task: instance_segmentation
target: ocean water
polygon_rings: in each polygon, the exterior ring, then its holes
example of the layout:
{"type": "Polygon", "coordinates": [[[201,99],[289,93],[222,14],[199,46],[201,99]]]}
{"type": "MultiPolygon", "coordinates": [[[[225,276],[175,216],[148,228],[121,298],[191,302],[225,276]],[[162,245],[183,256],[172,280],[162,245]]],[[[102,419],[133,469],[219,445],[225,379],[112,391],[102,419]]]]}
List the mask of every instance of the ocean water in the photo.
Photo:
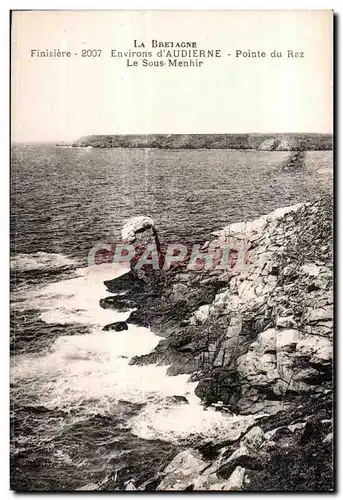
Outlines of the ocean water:
{"type": "Polygon", "coordinates": [[[278,152],[215,150],[69,149],[52,146],[14,146],[12,151],[11,188],[11,486],[20,490],[73,490],[94,482],[103,490],[123,489],[125,481],[133,478],[140,484],[150,477],[182,448],[191,436],[217,436],[238,425],[237,419],[204,408],[194,393],[195,384],[188,381],[188,376],[167,377],[166,367],[129,365],[130,357],[150,352],[160,339],[147,329],[129,325],[128,332],[101,331],[106,324],[126,319],[129,314],[100,309],[99,300],[107,295],[103,282],[128,271],[125,267],[117,269],[105,264],[87,268],[88,253],[95,244],[118,242],[123,221],[134,215],[152,216],[163,242],[204,242],[210,232],[230,223],[254,218],[280,207],[314,199],[332,190],[332,152],[308,152],[301,168],[290,171],[284,168],[290,153],[278,152]],[[178,404],[170,398],[175,395],[185,396],[190,404],[178,404]]]}

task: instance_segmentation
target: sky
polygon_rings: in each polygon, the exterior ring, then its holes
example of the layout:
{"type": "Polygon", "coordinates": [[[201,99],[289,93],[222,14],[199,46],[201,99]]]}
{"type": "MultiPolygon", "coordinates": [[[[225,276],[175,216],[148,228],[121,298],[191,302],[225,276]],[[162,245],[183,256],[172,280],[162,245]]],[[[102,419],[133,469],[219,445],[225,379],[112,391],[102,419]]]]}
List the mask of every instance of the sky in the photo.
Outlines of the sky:
{"type": "Polygon", "coordinates": [[[207,133],[271,133],[288,132],[331,133],[333,120],[332,31],[332,11],[54,11],[21,11],[12,13],[11,97],[12,140],[22,142],[71,141],[88,134],[207,133]],[[223,58],[207,59],[201,67],[128,67],[125,58],[111,58],[111,51],[151,50],[152,39],[160,41],[195,41],[199,49],[220,49],[223,58]],[[73,52],[70,59],[31,57],[31,49],[58,49],[73,52]],[[235,57],[236,51],[266,51],[267,58],[235,57]],[[82,49],[102,50],[101,57],[89,58],[80,57],[82,49]],[[303,58],[287,58],[287,50],[305,53],[303,58]],[[146,43],[145,49],[134,49],[134,39],[146,43]],[[282,51],[283,58],[270,58],[272,50],[282,51]]]}

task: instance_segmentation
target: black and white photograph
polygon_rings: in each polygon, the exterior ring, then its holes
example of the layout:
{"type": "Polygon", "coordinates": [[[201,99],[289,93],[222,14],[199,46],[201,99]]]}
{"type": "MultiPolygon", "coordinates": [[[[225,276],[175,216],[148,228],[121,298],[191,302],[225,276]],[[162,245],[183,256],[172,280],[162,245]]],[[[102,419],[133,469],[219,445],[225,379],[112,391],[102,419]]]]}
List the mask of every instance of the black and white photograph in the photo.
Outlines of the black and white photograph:
{"type": "Polygon", "coordinates": [[[333,222],[334,200],[333,73],[333,10],[218,11],[211,10],[16,10],[11,12],[10,286],[10,488],[17,492],[307,492],[333,492],[335,488],[333,222]]]}

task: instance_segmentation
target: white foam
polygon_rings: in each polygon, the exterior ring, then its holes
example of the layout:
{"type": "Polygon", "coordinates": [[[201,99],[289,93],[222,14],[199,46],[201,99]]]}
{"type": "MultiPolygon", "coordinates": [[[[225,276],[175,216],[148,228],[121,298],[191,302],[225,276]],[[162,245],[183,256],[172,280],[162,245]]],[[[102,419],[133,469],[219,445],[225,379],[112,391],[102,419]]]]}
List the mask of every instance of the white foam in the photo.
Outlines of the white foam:
{"type": "Polygon", "coordinates": [[[110,414],[119,400],[146,404],[137,416],[127,422],[127,426],[138,436],[147,439],[159,438],[169,441],[176,441],[192,435],[215,436],[236,432],[239,424],[236,419],[212,410],[205,411],[194,392],[197,383],[188,382],[189,375],[167,376],[167,366],[149,365],[145,366],[129,365],[130,359],[134,356],[151,352],[161,339],[148,329],[131,325],[122,332],[102,331],[101,327],[107,323],[126,319],[129,314],[101,309],[98,300],[106,295],[104,281],[127,272],[127,268],[116,269],[105,264],[81,270],[78,277],[51,284],[31,294],[27,299],[30,307],[42,309],[41,318],[48,323],[78,323],[91,325],[91,334],[64,336],[57,338],[48,352],[39,355],[23,354],[15,356],[12,362],[11,380],[15,385],[15,395],[20,391],[23,399],[33,397],[38,404],[53,409],[66,409],[82,407],[82,412],[110,414]],[[176,395],[186,397],[190,404],[178,404],[165,398],[176,395]]]}
{"type": "Polygon", "coordinates": [[[211,409],[205,411],[194,392],[197,383],[189,383],[189,375],[167,376],[167,366],[148,365],[144,366],[130,365],[129,361],[132,356],[149,352],[155,347],[160,339],[148,329],[130,325],[128,331],[116,332],[95,331],[91,334],[84,335],[64,336],[57,339],[49,352],[40,356],[20,355],[15,358],[12,368],[12,383],[26,382],[29,388],[39,394],[38,404],[51,409],[65,409],[76,408],[82,405],[88,413],[111,414],[114,405],[118,404],[118,399],[136,403],[147,403],[137,416],[126,423],[135,435],[145,439],[161,439],[174,442],[192,435],[213,436],[235,433],[246,420],[224,415],[211,409]],[[185,396],[190,404],[179,404],[166,400],[166,396],[185,396]]]}
{"type": "Polygon", "coordinates": [[[110,264],[103,264],[81,269],[77,271],[78,277],[71,279],[67,279],[27,292],[23,295],[24,301],[16,305],[17,308],[25,309],[29,305],[31,309],[37,309],[41,311],[40,318],[47,323],[71,324],[76,323],[92,325],[100,327],[112,322],[125,320],[129,316],[129,312],[119,313],[110,309],[102,309],[99,304],[100,299],[111,295],[105,288],[104,281],[120,276],[128,271],[128,267],[122,266],[115,267],[110,264]]]}
{"type": "Polygon", "coordinates": [[[13,381],[30,378],[36,380],[41,387],[41,404],[56,408],[74,407],[88,401],[91,410],[106,411],[111,404],[121,399],[132,402],[141,403],[151,400],[157,401],[166,396],[175,394],[179,389],[183,393],[188,389],[186,376],[172,378],[166,376],[166,367],[128,365],[130,358],[136,354],[143,354],[152,350],[160,339],[147,329],[130,325],[129,330],[120,332],[111,332],[96,331],[91,334],[84,335],[64,336],[57,339],[49,353],[36,357],[29,355],[17,356],[13,369],[13,381]]]}
{"type": "Polygon", "coordinates": [[[38,356],[26,355],[16,356],[13,368],[13,378],[22,380],[34,378],[39,385],[45,386],[40,404],[58,406],[75,406],[86,400],[97,400],[96,405],[98,409],[108,408],[108,404],[119,399],[142,403],[151,400],[158,401],[169,395],[180,394],[191,395],[196,384],[187,384],[188,375],[170,377],[166,376],[167,367],[128,365],[133,356],[148,353],[158,344],[160,338],[145,328],[129,325],[129,329],[121,332],[110,331],[106,332],[101,330],[106,323],[125,320],[131,312],[120,313],[114,310],[105,310],[100,307],[99,300],[110,293],[105,291],[104,281],[118,276],[128,271],[127,267],[115,268],[107,264],[83,269],[80,276],[48,285],[28,295],[27,300],[30,306],[42,310],[40,317],[47,323],[74,323],[89,324],[92,328],[92,333],[88,334],[58,337],[48,353],[38,356]],[[44,393],[48,395],[45,400],[44,393]]]}
{"type": "Polygon", "coordinates": [[[36,252],[38,253],[29,254],[21,253],[11,258],[11,264],[10,262],[11,269],[18,270],[33,270],[56,269],[64,267],[70,267],[76,265],[75,261],[61,254],[56,253],[36,252]]]}
{"type": "Polygon", "coordinates": [[[210,408],[206,410],[200,405],[199,400],[195,401],[191,399],[190,405],[185,404],[170,406],[159,404],[153,404],[146,407],[136,416],[130,420],[131,429],[134,434],[144,439],[160,439],[168,441],[177,442],[190,436],[196,436],[205,439],[212,439],[218,437],[230,439],[235,439],[239,437],[240,433],[253,423],[255,417],[251,416],[229,416],[210,408]]]}

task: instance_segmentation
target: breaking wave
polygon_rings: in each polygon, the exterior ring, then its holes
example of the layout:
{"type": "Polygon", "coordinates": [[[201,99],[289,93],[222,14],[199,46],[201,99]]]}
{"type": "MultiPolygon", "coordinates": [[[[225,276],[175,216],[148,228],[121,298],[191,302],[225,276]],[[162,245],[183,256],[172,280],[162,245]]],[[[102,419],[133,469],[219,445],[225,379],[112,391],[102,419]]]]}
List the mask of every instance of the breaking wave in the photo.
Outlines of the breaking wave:
{"type": "Polygon", "coordinates": [[[17,271],[23,271],[44,270],[64,268],[71,268],[76,266],[76,262],[72,259],[60,254],[56,253],[36,252],[38,253],[29,254],[21,253],[11,258],[11,269],[17,271]]]}
{"type": "Polygon", "coordinates": [[[40,312],[40,318],[47,323],[90,325],[90,334],[63,335],[55,340],[47,352],[38,354],[26,353],[15,356],[12,363],[12,382],[28,400],[52,410],[81,409],[88,414],[110,415],[120,401],[144,405],[139,414],[126,424],[136,436],[146,439],[161,439],[174,442],[193,434],[218,435],[234,423],[230,417],[202,407],[200,400],[194,394],[196,383],[188,381],[189,375],[167,376],[167,366],[150,365],[146,366],[130,365],[130,360],[133,356],[149,353],[161,339],[148,329],[129,324],[128,330],[119,332],[102,330],[103,326],[111,322],[126,320],[131,312],[121,313],[99,307],[99,300],[107,294],[103,282],[127,272],[127,268],[115,269],[107,264],[78,270],[78,277],[60,281],[33,291],[26,296],[26,301],[40,312]],[[185,396],[186,402],[174,402],[170,396],[185,396]]]}

